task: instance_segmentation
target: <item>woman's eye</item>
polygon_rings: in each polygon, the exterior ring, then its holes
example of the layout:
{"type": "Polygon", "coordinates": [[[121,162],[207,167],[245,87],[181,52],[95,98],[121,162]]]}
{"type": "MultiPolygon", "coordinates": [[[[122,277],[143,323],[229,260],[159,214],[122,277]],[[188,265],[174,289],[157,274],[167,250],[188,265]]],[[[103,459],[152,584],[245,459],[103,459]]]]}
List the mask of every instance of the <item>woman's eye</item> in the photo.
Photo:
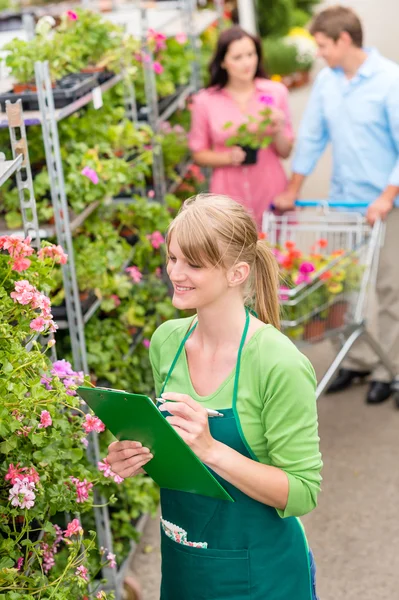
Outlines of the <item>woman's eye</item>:
{"type": "Polygon", "coordinates": [[[189,264],[189,267],[195,269],[199,269],[202,267],[198,265],[189,264]]]}
{"type": "Polygon", "coordinates": [[[169,255],[168,260],[174,262],[176,261],[176,257],[169,255]]]}

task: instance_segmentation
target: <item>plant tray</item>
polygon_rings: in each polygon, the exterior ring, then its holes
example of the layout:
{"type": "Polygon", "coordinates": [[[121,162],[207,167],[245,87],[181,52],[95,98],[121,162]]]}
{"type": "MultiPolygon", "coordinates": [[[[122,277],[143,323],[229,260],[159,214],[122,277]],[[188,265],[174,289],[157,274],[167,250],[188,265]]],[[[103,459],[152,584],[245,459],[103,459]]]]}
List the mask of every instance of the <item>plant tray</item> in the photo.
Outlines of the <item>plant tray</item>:
{"type": "MultiPolygon", "coordinates": [[[[158,114],[159,116],[179,97],[183,90],[188,86],[183,85],[178,87],[177,86],[175,93],[165,97],[158,99],[158,114]]],[[[147,105],[138,104],[137,108],[138,120],[141,121],[148,121],[148,115],[149,109],[147,105]]]]}
{"type": "Polygon", "coordinates": [[[9,11],[0,11],[0,32],[9,31],[20,30],[23,26],[22,17],[21,13],[17,12],[9,11]]]}
{"type": "MultiPolygon", "coordinates": [[[[54,102],[55,108],[61,108],[71,103],[80,98],[98,85],[98,74],[75,73],[66,76],[59,81],[53,91],[54,102]]],[[[11,91],[0,94],[0,106],[5,112],[5,102],[8,100],[15,103],[18,99],[22,99],[23,110],[39,110],[38,95],[36,91],[26,91],[17,94],[11,91]]]]}
{"type": "MultiPolygon", "coordinates": [[[[51,312],[55,320],[62,320],[67,318],[67,314],[65,300],[63,303],[57,306],[52,305],[51,312]]],[[[94,303],[97,299],[94,292],[89,292],[88,297],[80,301],[82,312],[84,315],[88,310],[94,303]]]]}

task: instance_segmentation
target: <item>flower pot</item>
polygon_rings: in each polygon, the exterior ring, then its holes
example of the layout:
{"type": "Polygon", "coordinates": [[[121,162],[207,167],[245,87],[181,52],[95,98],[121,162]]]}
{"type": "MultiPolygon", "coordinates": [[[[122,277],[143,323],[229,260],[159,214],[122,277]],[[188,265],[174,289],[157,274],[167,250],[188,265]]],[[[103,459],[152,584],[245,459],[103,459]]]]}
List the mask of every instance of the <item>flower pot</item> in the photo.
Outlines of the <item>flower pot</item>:
{"type": "Polygon", "coordinates": [[[304,340],[314,343],[314,342],[322,340],[324,337],[326,329],[326,320],[320,319],[316,317],[306,324],[304,330],[304,340]]]}
{"type": "Polygon", "coordinates": [[[346,315],[348,308],[348,302],[344,300],[341,300],[336,302],[329,308],[327,322],[327,329],[334,329],[342,327],[345,325],[345,321],[346,315]]]}
{"type": "Polygon", "coordinates": [[[37,89],[35,83],[14,83],[13,86],[13,93],[18,94],[28,91],[37,92],[37,89]]]}
{"type": "Polygon", "coordinates": [[[258,149],[254,149],[248,146],[240,146],[244,151],[246,154],[245,160],[240,164],[245,165],[252,165],[257,163],[257,161],[258,149]]]}

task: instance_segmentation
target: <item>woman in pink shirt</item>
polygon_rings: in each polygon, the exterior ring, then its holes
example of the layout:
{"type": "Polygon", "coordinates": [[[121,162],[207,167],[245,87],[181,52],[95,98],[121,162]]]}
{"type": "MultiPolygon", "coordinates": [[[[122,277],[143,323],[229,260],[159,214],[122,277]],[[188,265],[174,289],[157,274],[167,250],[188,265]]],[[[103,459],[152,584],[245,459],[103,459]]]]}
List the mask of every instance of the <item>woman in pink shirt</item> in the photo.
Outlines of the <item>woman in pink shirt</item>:
{"type": "Polygon", "coordinates": [[[211,81],[208,88],[201,91],[194,97],[192,109],[192,123],[189,141],[195,162],[199,165],[214,168],[210,188],[211,193],[227,195],[244,205],[253,215],[260,229],[263,212],[269,208],[274,198],[286,189],[287,180],[280,158],[287,158],[290,154],[293,142],[293,134],[288,104],[288,93],[285,85],[267,79],[262,62],[261,42],[237,26],[221,32],[215,55],[210,66],[211,81]],[[271,107],[271,124],[264,134],[272,136],[272,143],[265,149],[259,150],[256,164],[243,164],[246,157],[245,151],[240,146],[226,147],[226,141],[242,123],[247,122],[248,114],[260,120],[259,112],[265,108],[265,102],[271,107]],[[223,127],[230,121],[235,126],[227,130],[223,127]]]}

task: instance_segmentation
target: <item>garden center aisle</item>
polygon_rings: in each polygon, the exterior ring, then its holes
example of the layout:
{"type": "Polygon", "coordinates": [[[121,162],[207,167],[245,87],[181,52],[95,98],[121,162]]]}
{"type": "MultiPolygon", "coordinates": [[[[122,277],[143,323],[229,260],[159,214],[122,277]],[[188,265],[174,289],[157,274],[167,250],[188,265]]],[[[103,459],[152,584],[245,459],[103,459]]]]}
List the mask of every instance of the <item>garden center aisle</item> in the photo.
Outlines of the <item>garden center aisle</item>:
{"type": "MultiPolygon", "coordinates": [[[[367,407],[362,400],[366,389],[359,387],[348,393],[322,398],[319,403],[320,435],[325,466],[323,490],[318,509],[304,520],[309,540],[315,554],[318,570],[317,581],[320,600],[393,600],[398,598],[399,546],[399,521],[396,508],[399,490],[399,471],[397,467],[397,453],[399,433],[399,415],[391,402],[378,406],[367,407]]],[[[389,58],[399,61],[396,25],[399,12],[397,0],[340,0],[358,11],[364,22],[366,33],[366,45],[374,45],[389,58]]],[[[159,562],[158,521],[153,521],[148,525],[133,567],[144,587],[144,600],[159,600],[159,562]]],[[[304,196],[319,198],[326,195],[330,168],[330,155],[328,152],[306,185],[304,196]]],[[[320,376],[332,358],[329,346],[318,345],[307,352],[320,376]]],[[[309,88],[291,93],[291,100],[296,129],[308,97],[309,88]]],[[[337,3],[331,0],[325,5],[337,3]]]]}

